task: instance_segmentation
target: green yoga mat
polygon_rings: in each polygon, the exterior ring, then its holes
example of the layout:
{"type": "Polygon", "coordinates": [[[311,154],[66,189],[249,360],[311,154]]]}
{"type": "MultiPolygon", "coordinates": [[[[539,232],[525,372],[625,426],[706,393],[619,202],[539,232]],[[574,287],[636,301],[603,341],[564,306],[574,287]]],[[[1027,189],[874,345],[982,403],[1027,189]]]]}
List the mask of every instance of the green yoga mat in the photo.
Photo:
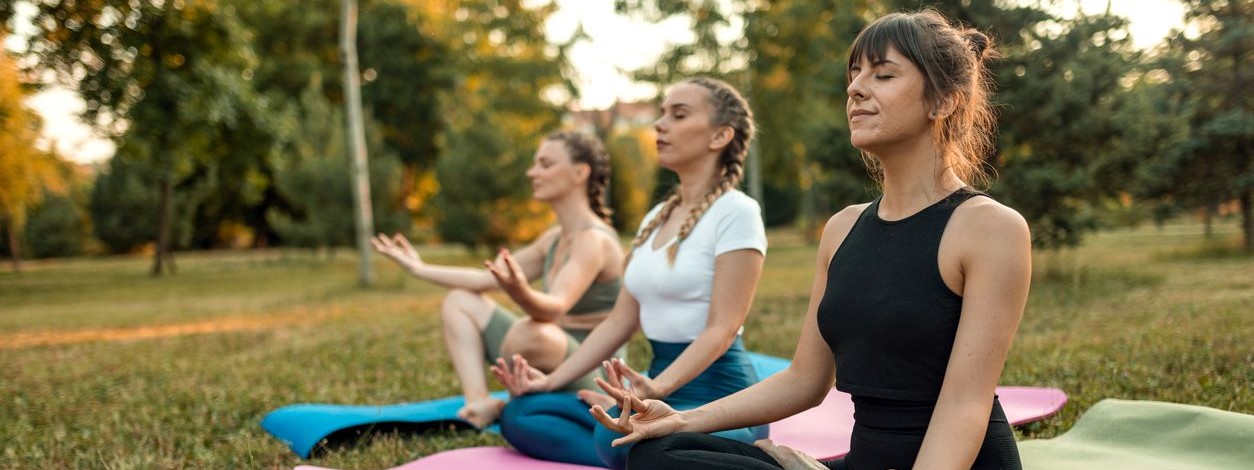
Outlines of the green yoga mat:
{"type": "Polygon", "coordinates": [[[1094,405],[1078,420],[1070,431],[1053,439],[1022,441],[1018,445],[1025,470],[1080,469],[1165,469],[1178,470],[1201,469],[1254,469],[1254,416],[1199,406],[1159,402],[1106,399],[1094,405]]]}

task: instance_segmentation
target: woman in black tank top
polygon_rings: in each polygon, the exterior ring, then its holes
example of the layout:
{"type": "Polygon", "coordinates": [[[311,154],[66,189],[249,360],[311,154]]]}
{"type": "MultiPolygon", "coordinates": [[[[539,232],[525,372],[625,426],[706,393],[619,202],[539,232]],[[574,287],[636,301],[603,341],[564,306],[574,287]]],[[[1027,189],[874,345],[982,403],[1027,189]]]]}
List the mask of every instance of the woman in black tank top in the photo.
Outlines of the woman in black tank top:
{"type": "Polygon", "coordinates": [[[849,53],[847,112],[851,139],[882,186],[884,195],[871,203],[847,207],[828,221],[820,244],[807,316],[791,367],[739,393],[694,410],[677,413],[656,400],[631,400],[637,414],[610,424],[628,435],[621,442],[638,442],[627,461],[630,468],[810,468],[873,469],[942,468],[1018,469],[1020,464],[1014,438],[994,391],[1026,302],[1030,275],[1030,233],[1022,216],[969,186],[983,182],[983,157],[990,154],[993,119],[987,102],[988,81],[982,61],[993,54],[989,39],[978,31],[955,27],[939,13],[928,10],[882,17],[860,32],[849,53]],[[700,433],[777,421],[819,404],[833,385],[853,396],[855,423],[847,456],[825,463],[764,440],[754,446],[722,440],[700,433]]]}

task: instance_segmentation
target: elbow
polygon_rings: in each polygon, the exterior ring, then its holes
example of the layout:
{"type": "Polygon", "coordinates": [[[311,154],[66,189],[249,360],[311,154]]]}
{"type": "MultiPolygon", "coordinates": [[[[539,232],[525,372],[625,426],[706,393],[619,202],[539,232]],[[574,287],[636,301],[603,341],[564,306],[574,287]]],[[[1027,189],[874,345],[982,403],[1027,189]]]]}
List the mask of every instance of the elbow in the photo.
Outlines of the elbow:
{"type": "Polygon", "coordinates": [[[495,289],[498,286],[494,283],[489,284],[479,284],[467,286],[466,290],[476,294],[485,294],[495,289]]]}
{"type": "Polygon", "coordinates": [[[542,310],[537,310],[535,311],[529,312],[532,319],[539,322],[557,322],[564,314],[560,312],[554,312],[542,310]]]}
{"type": "Polygon", "coordinates": [[[820,406],[825,400],[829,393],[830,388],[822,387],[814,387],[810,394],[806,403],[807,405],[807,409],[820,406]]]}
{"type": "Polygon", "coordinates": [[[570,307],[557,304],[534,303],[525,309],[530,317],[535,321],[546,322],[558,322],[567,312],[570,307]]]}
{"type": "Polygon", "coordinates": [[[814,408],[820,405],[825,401],[833,386],[833,378],[829,375],[823,378],[815,379],[815,374],[811,374],[796,370],[791,367],[780,374],[786,374],[784,378],[786,382],[797,386],[799,390],[803,390],[802,399],[806,409],[814,408]]]}
{"type": "Polygon", "coordinates": [[[740,325],[707,325],[705,334],[717,339],[719,342],[721,352],[726,352],[737,339],[740,325]]]}

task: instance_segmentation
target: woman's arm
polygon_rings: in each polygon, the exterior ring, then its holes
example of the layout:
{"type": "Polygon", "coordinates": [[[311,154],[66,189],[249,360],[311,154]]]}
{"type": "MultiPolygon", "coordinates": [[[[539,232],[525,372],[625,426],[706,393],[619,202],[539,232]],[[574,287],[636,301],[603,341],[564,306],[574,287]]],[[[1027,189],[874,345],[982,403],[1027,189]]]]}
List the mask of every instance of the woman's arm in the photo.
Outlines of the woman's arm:
{"type": "MultiPolygon", "coordinates": [[[[826,289],[828,263],[865,205],[850,207],[832,217],[826,224],[815,261],[815,273],[802,332],[790,366],[786,369],[739,392],[693,410],[678,413],[662,411],[654,415],[631,420],[625,434],[615,445],[663,436],[675,432],[711,432],[757,425],[777,421],[820,404],[832,387],[835,374],[832,352],[818,331],[817,320],[817,309],[826,289]]],[[[636,401],[635,409],[661,409],[660,402],[654,400],[636,401]]],[[[615,423],[606,419],[603,412],[597,416],[608,426],[615,423]]]]}
{"type": "MultiPolygon", "coordinates": [[[[560,269],[558,274],[550,283],[548,292],[532,289],[528,283],[503,281],[499,285],[525,313],[537,321],[553,322],[558,320],[570,310],[595,281],[616,253],[621,260],[621,249],[611,236],[599,230],[584,230],[572,240],[569,258],[560,269]]],[[[505,254],[505,260],[509,262],[509,255],[505,254]]],[[[540,271],[539,276],[548,275],[540,271]]]]}
{"type": "Polygon", "coordinates": [[[964,215],[953,234],[963,276],[963,304],[959,324],[938,400],[915,465],[916,469],[969,469],[983,444],[996,387],[1025,306],[1031,277],[1031,245],[1028,227],[1021,215],[1011,209],[991,201],[982,201],[958,210],[953,217],[964,215]]]}
{"type": "Polygon", "coordinates": [[[581,377],[598,367],[618,349],[626,343],[639,326],[639,303],[624,287],[620,292],[613,309],[606,318],[588,335],[575,352],[558,366],[552,373],[545,375],[528,367],[525,360],[516,354],[514,367],[510,367],[502,360],[498,360],[498,364],[491,368],[493,372],[510,390],[511,394],[517,395],[556,390],[581,377]]]}
{"type": "MultiPolygon", "coordinates": [[[[418,253],[402,235],[398,234],[391,237],[380,234],[370,241],[376,251],[395,262],[403,269],[415,277],[443,287],[463,289],[475,292],[483,292],[498,288],[496,280],[487,270],[483,269],[427,264],[423,261],[418,253]]],[[[516,256],[517,262],[523,272],[540,272],[544,257],[536,246],[541,241],[549,238],[547,233],[535,242],[519,251],[516,256]]]]}

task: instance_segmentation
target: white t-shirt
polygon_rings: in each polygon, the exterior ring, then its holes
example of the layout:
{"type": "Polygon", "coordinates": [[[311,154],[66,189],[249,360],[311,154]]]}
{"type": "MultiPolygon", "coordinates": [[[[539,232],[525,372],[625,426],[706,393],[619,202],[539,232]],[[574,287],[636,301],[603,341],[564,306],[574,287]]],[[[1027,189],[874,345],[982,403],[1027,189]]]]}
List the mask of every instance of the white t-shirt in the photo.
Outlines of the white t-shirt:
{"type": "MultiPolygon", "coordinates": [[[[667,253],[675,238],[657,250],[652,249],[658,230],[634,250],[624,276],[624,285],[640,304],[640,322],[646,337],[654,341],[684,343],[693,341],[706,328],[712,291],[716,256],[727,252],[742,249],[754,249],[766,254],[767,242],[759,203],[743,193],[734,189],[723,194],[708,209],[680,245],[674,264],[668,264],[667,253]]],[[[640,227],[646,226],[662,209],[659,203],[644,218],[640,227]]],[[[673,213],[670,217],[687,216],[673,213]]]]}

